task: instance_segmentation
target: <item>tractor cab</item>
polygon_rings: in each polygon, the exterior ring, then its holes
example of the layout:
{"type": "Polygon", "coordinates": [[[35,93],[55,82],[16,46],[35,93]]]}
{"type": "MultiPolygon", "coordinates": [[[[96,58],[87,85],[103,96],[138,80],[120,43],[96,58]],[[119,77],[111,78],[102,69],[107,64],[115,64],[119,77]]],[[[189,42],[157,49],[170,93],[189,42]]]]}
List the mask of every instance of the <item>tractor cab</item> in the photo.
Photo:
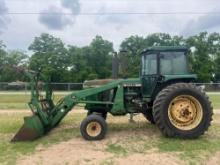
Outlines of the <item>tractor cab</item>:
{"type": "Polygon", "coordinates": [[[179,82],[190,82],[196,79],[196,75],[190,74],[189,68],[188,66],[187,55],[188,49],[184,47],[173,47],[166,46],[162,47],[153,47],[149,48],[142,52],[142,66],[141,71],[142,93],[145,98],[146,97],[150,98],[155,95],[156,95],[157,91],[156,88],[164,87],[165,86],[172,83],[179,82]]]}

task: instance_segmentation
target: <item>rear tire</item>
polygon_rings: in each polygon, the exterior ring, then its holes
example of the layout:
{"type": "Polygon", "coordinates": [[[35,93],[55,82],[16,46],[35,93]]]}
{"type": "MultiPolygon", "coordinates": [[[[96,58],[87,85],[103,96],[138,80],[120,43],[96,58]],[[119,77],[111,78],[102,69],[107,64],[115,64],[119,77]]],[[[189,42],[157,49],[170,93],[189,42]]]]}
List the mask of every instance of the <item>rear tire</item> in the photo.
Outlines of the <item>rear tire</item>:
{"type": "Polygon", "coordinates": [[[199,88],[194,85],[186,83],[178,83],[169,86],[162,90],[157,96],[154,102],[153,109],[153,116],[156,124],[164,135],[169,137],[192,138],[196,138],[203,134],[207,131],[210,124],[212,120],[213,110],[211,103],[207,95],[199,88]]]}
{"type": "Polygon", "coordinates": [[[81,124],[80,129],[81,134],[85,140],[100,140],[104,138],[106,134],[107,130],[107,124],[103,117],[99,116],[101,115],[91,114],[83,120],[81,124]]]}

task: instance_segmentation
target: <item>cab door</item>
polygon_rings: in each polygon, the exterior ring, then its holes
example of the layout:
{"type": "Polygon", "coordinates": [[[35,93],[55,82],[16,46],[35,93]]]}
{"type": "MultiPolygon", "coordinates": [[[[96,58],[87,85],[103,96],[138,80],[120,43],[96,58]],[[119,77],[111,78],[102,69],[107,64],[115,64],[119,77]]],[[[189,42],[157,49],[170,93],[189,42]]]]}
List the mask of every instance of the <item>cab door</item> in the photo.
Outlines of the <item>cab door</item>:
{"type": "Polygon", "coordinates": [[[160,76],[158,72],[158,60],[159,55],[155,53],[151,53],[142,56],[142,66],[141,77],[142,89],[142,93],[143,97],[151,97],[153,92],[157,85],[157,83],[160,78],[160,76]]]}
{"type": "Polygon", "coordinates": [[[147,76],[143,76],[142,79],[142,93],[144,97],[152,97],[153,92],[154,92],[158,82],[159,82],[160,78],[160,76],[156,75],[145,75],[147,76]]]}

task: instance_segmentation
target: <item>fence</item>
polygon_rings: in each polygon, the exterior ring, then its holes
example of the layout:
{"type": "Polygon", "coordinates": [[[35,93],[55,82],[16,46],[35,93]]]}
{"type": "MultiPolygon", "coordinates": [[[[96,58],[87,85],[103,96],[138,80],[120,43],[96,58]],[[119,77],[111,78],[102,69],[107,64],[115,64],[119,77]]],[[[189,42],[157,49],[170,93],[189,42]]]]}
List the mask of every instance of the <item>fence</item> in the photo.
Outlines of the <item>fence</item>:
{"type": "MultiPolygon", "coordinates": [[[[29,91],[30,89],[29,83],[19,82],[10,82],[12,83],[4,82],[0,82],[0,91],[29,91]]],[[[82,90],[83,88],[83,83],[51,83],[53,91],[67,91],[82,90]]],[[[198,86],[201,86],[202,89],[208,92],[220,92],[220,83],[194,83],[198,86]]]]}
{"type": "Polygon", "coordinates": [[[209,92],[220,92],[220,83],[195,83],[195,85],[200,86],[204,91],[209,92]]]}
{"type": "MultiPolygon", "coordinates": [[[[30,89],[30,87],[29,83],[19,82],[13,82],[9,83],[5,82],[0,82],[0,91],[29,91],[30,89]]],[[[83,89],[83,83],[51,83],[52,89],[56,91],[70,91],[79,90],[83,89]]]]}

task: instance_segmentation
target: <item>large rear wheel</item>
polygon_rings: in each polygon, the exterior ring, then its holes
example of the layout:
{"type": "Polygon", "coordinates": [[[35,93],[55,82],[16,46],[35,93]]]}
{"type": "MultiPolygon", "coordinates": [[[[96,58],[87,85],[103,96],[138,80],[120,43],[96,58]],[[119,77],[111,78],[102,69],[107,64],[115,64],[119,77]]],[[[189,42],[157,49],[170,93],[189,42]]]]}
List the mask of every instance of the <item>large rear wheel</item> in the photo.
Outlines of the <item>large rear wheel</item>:
{"type": "Polygon", "coordinates": [[[164,135],[169,137],[192,138],[196,138],[201,135],[207,130],[210,125],[212,118],[213,112],[211,104],[207,95],[199,88],[194,85],[186,83],[179,83],[168,86],[159,93],[154,102],[153,109],[153,113],[154,119],[157,125],[164,135]]]}

